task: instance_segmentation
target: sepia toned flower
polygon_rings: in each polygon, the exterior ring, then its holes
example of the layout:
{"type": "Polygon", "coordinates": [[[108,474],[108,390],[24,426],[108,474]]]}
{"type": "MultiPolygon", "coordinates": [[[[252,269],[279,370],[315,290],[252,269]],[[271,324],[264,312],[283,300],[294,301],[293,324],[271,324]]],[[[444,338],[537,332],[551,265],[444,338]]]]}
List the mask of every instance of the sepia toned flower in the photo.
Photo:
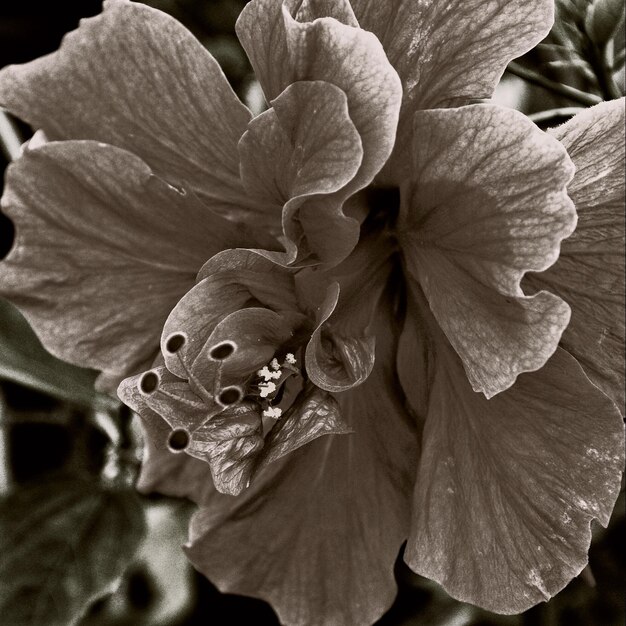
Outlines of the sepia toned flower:
{"type": "Polygon", "coordinates": [[[58,53],[0,72],[0,103],[45,133],[48,143],[30,148],[10,167],[3,207],[17,225],[17,243],[0,268],[0,291],[21,307],[50,352],[103,371],[108,382],[122,378],[120,397],[142,416],[147,438],[140,488],[189,497],[198,504],[186,550],[193,564],[222,590],[268,599],[284,624],[372,624],[395,598],[394,563],[405,541],[404,559],[414,571],[440,582],[452,596],[500,613],[518,613],[556,593],[586,565],[592,519],[606,525],[619,489],[623,460],[623,424],[616,405],[623,326],[618,328],[619,237],[623,235],[623,147],[615,146],[624,100],[591,110],[547,135],[521,114],[487,102],[508,61],[534,46],[550,28],[551,1],[414,2],[254,0],[245,7],[236,27],[270,107],[254,119],[232,92],[215,61],[177,22],[154,10],[122,0],[107,0],[105,11],[67,37],[58,53]],[[610,251],[599,246],[609,234],[610,251]]]}

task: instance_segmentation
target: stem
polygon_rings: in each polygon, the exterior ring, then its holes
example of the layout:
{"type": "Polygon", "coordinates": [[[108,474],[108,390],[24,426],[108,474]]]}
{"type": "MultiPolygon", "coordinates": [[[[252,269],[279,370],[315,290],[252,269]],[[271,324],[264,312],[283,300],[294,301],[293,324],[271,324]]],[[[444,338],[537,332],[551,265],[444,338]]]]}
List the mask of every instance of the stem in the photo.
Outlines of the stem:
{"type": "Polygon", "coordinates": [[[570,86],[551,80],[532,70],[526,68],[516,62],[510,62],[507,68],[507,71],[529,82],[561,95],[571,100],[578,102],[586,107],[592,106],[603,101],[600,97],[585,92],[570,86]]]}
{"type": "Polygon", "coordinates": [[[618,99],[622,95],[616,85],[611,73],[610,67],[612,64],[606,56],[610,52],[605,46],[604,50],[600,50],[596,46],[592,46],[591,63],[601,90],[607,100],[618,99]]]}
{"type": "Polygon", "coordinates": [[[7,409],[2,388],[0,388],[0,495],[4,495],[9,491],[11,484],[11,469],[9,461],[9,424],[6,413],[7,409]]]}

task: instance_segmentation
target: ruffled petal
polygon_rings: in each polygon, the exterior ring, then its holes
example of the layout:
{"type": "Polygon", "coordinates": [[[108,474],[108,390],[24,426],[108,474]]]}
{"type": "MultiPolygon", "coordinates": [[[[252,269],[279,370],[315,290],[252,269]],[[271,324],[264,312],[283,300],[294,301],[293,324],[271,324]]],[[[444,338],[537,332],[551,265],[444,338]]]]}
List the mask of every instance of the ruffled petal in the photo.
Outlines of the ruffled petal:
{"type": "Polygon", "coordinates": [[[192,188],[217,211],[231,213],[246,205],[239,177],[238,141],[245,130],[251,114],[235,95],[218,64],[200,43],[178,22],[165,14],[141,4],[124,0],[106,0],[102,15],[83,21],[79,29],[66,36],[59,51],[21,66],[11,66],[0,72],[0,104],[36,128],[44,129],[50,139],[92,139],[122,147],[138,155],[158,174],[170,182],[192,188]]]}
{"type": "Polygon", "coordinates": [[[623,447],[624,429],[620,414],[609,399],[590,383],[573,357],[559,348],[540,372],[523,374],[513,388],[489,400],[471,391],[458,358],[439,334],[433,359],[433,377],[414,500],[412,528],[404,558],[416,572],[440,582],[451,596],[499,613],[519,613],[557,593],[585,567],[591,537],[590,524],[593,518],[606,525],[619,491],[624,458],[623,447]]]}
{"type": "MultiPolygon", "coordinates": [[[[273,263],[262,256],[248,250],[225,250],[205,263],[198,275],[198,282],[178,303],[171,312],[163,328],[162,339],[162,349],[168,369],[181,378],[186,378],[192,365],[200,367],[196,361],[201,354],[207,360],[207,355],[218,343],[229,342],[236,348],[238,343],[245,340],[247,329],[245,323],[238,324],[236,328],[229,328],[230,333],[223,334],[224,325],[218,335],[213,335],[219,323],[230,315],[249,307],[261,307],[290,316],[299,312],[293,272],[273,263]],[[183,338],[185,348],[180,354],[178,350],[173,352],[168,347],[169,339],[179,336],[183,338]],[[184,357],[185,363],[181,363],[181,353],[184,357]]],[[[294,328],[290,327],[287,332],[291,333],[294,328]]],[[[292,318],[293,322],[301,321],[292,318]]]]}
{"type": "Polygon", "coordinates": [[[412,473],[417,453],[415,435],[401,404],[393,370],[393,346],[389,336],[393,318],[390,311],[378,328],[379,349],[376,366],[367,381],[355,390],[336,396],[342,412],[355,434],[320,438],[290,454],[267,468],[250,488],[236,499],[218,497],[204,502],[192,522],[191,539],[187,552],[195,566],[222,590],[260,597],[271,602],[283,623],[311,626],[343,626],[372,623],[387,609],[395,594],[393,566],[402,542],[406,536],[409,507],[406,493],[412,489],[412,473]]]}
{"type": "Polygon", "coordinates": [[[258,406],[253,403],[243,403],[217,416],[205,424],[194,433],[187,451],[189,455],[205,461],[209,464],[214,485],[220,493],[237,495],[249,485],[258,454],[264,446],[262,422],[258,406]]]}
{"type": "Polygon", "coordinates": [[[342,336],[336,332],[331,331],[332,326],[326,324],[334,312],[340,297],[339,283],[334,283],[329,289],[325,300],[318,309],[317,325],[306,348],[306,367],[308,375],[315,384],[323,389],[334,392],[345,391],[359,385],[368,377],[374,366],[375,356],[375,335],[364,335],[342,336]]]}
{"type": "Polygon", "coordinates": [[[251,196],[262,205],[269,205],[262,213],[281,211],[286,236],[297,246],[300,259],[314,255],[316,260],[330,262],[345,257],[354,246],[358,238],[358,221],[345,216],[341,210],[341,199],[327,197],[338,191],[353,179],[362,162],[363,154],[360,137],[349,116],[346,94],[331,83],[320,81],[302,81],[289,86],[271,103],[272,108],[252,120],[240,143],[242,181],[251,196]]]}
{"type": "Polygon", "coordinates": [[[554,9],[552,0],[429,0],[417,2],[413,0],[350,0],[362,28],[372,32],[380,39],[391,63],[401,77],[403,88],[403,103],[397,141],[391,174],[399,182],[405,177],[399,171],[405,171],[410,159],[409,155],[412,132],[412,115],[415,110],[462,105],[473,99],[490,98],[509,61],[534,47],[549,31],[553,22],[554,9]]]}
{"type": "Polygon", "coordinates": [[[624,406],[624,240],[625,224],[624,197],[624,98],[598,105],[576,116],[566,124],[549,132],[563,143],[576,167],[576,174],[567,189],[578,211],[578,224],[574,234],[563,242],[559,260],[543,274],[527,276],[528,286],[535,289],[547,288],[561,296],[572,307],[572,318],[561,340],[561,345],[579,361],[592,381],[613,399],[619,408],[624,406]]]}
{"type": "Polygon", "coordinates": [[[340,196],[344,199],[370,182],[386,161],[393,147],[401,99],[401,86],[397,75],[390,65],[378,40],[371,34],[357,28],[347,0],[334,3],[326,1],[306,2],[298,12],[299,1],[254,0],[246,5],[237,23],[237,33],[249,57],[268,100],[273,100],[289,85],[298,81],[325,81],[333,84],[346,93],[348,103],[349,115],[361,138],[364,157],[358,173],[342,190],[340,196]]]}
{"type": "Polygon", "coordinates": [[[561,240],[573,232],[576,220],[574,208],[564,189],[574,169],[563,147],[517,112],[487,104],[459,108],[416,112],[412,180],[402,189],[403,203],[399,229],[409,282],[420,284],[439,323],[461,358],[473,388],[490,397],[511,386],[519,373],[539,369],[552,354],[569,319],[569,306],[559,298],[545,291],[527,298],[518,284],[526,271],[544,269],[556,261],[561,240]]]}
{"type": "Polygon", "coordinates": [[[16,222],[16,244],[0,267],[0,292],[20,307],[49,351],[67,361],[125,375],[154,358],[161,329],[170,309],[194,283],[195,276],[205,260],[226,246],[250,245],[255,240],[245,230],[213,213],[190,194],[184,194],[155,176],[145,162],[124,150],[91,141],[51,142],[26,153],[9,167],[2,208],[16,222]]]}
{"type": "Polygon", "coordinates": [[[381,300],[388,284],[394,267],[392,260],[397,248],[394,237],[376,232],[372,234],[363,231],[358,244],[351,254],[339,265],[322,271],[316,268],[301,270],[296,277],[296,284],[301,298],[315,314],[315,327],[305,351],[305,360],[308,377],[320,388],[333,392],[345,391],[361,384],[368,376],[374,367],[376,339],[372,326],[381,300]]]}
{"type": "Polygon", "coordinates": [[[343,419],[340,406],[332,394],[312,386],[303,391],[303,397],[296,402],[289,411],[271,430],[266,440],[265,447],[255,468],[255,473],[259,472],[266,466],[323,435],[334,435],[347,434],[352,432],[343,419]]]}
{"type": "Polygon", "coordinates": [[[319,193],[328,194],[340,189],[353,178],[361,163],[362,153],[360,137],[349,116],[346,95],[342,90],[330,83],[321,81],[301,81],[286,88],[271,104],[271,108],[252,120],[239,144],[242,180],[249,194],[259,200],[282,206],[291,198],[319,193]]]}

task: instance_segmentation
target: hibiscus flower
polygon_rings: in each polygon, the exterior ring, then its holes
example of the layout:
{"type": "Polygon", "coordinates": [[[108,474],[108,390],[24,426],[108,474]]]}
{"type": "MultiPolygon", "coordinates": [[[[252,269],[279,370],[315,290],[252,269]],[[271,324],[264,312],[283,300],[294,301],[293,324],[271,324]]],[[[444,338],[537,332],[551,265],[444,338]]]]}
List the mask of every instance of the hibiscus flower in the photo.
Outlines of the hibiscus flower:
{"type": "Polygon", "coordinates": [[[297,624],[364,624],[380,616],[395,597],[393,566],[403,541],[410,568],[442,583],[452,596],[504,613],[519,612],[556,593],[585,566],[592,518],[606,524],[618,492],[623,458],[623,423],[611,395],[624,330],[610,325],[617,303],[604,287],[618,279],[617,246],[610,249],[610,277],[602,279],[604,250],[586,243],[624,228],[614,215],[624,197],[618,145],[605,168],[602,136],[614,136],[623,118],[623,100],[592,112],[551,137],[516,112],[476,101],[489,97],[507,62],[536,44],[551,26],[551,2],[345,2],[252,0],[238,21],[238,32],[269,102],[268,110],[254,119],[229,88],[216,63],[179,24],[156,11],[121,0],[108,0],[103,15],[87,21],[50,57],[0,72],[0,103],[44,132],[50,143],[28,149],[10,169],[3,206],[17,224],[17,243],[1,269],[0,287],[26,314],[47,347],[61,357],[105,371],[104,384],[128,375],[119,393],[141,415],[148,437],[140,488],[191,497],[201,506],[191,525],[188,556],[219,588],[270,600],[283,622],[297,624]],[[563,259],[549,271],[577,222],[567,184],[586,225],[563,259]],[[557,347],[571,316],[566,299],[575,311],[572,328],[557,347]],[[609,351],[585,348],[590,337],[609,351]],[[565,149],[570,148],[579,173],[575,176],[565,149]],[[609,306],[594,318],[598,297],[609,306]]]}

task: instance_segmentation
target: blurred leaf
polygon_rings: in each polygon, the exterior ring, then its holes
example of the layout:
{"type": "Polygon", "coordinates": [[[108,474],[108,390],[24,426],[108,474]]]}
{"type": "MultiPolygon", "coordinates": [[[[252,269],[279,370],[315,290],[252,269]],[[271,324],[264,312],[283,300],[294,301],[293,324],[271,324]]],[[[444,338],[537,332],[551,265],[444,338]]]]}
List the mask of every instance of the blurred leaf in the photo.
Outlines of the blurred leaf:
{"type": "Polygon", "coordinates": [[[106,490],[86,480],[68,478],[38,484],[17,490],[0,501],[0,612],[2,623],[13,626],[67,626],[75,623],[94,600],[114,589],[124,569],[133,557],[143,535],[145,521],[140,503],[134,491],[106,490]]]}
{"type": "Polygon", "coordinates": [[[8,380],[67,401],[86,406],[97,404],[104,406],[117,406],[118,402],[110,397],[94,392],[94,382],[97,372],[77,367],[56,358],[46,351],[20,312],[7,301],[0,299],[0,379],[8,380]]]}

